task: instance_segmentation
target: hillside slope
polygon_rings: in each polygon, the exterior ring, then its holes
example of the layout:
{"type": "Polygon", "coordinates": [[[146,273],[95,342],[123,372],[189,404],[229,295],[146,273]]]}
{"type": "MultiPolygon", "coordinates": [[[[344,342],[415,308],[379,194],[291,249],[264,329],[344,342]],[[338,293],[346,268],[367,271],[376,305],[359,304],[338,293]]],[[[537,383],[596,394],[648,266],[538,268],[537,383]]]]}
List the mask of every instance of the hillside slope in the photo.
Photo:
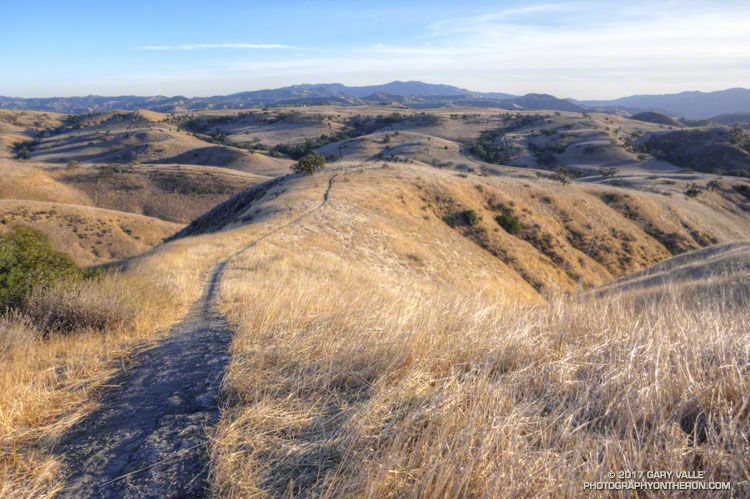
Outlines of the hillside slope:
{"type": "Polygon", "coordinates": [[[79,266],[92,265],[126,258],[138,255],[148,250],[181,228],[183,225],[168,222],[155,218],[117,211],[77,205],[35,201],[0,199],[0,232],[4,232],[15,225],[24,225],[39,230],[50,237],[54,246],[70,254],[79,266]]]}
{"type": "Polygon", "coordinates": [[[694,295],[699,299],[712,292],[717,288],[722,288],[727,292],[726,301],[727,306],[740,302],[734,294],[739,293],[743,294],[747,293],[750,276],[750,241],[740,241],[713,246],[676,256],[597,289],[595,294],[602,296],[629,293],[637,295],[641,301],[645,301],[670,292],[670,288],[694,295]]]}
{"type": "MultiPolygon", "coordinates": [[[[151,276],[167,284],[180,307],[192,302],[195,321],[215,317],[216,304],[233,330],[231,359],[222,382],[222,418],[211,434],[211,493],[222,496],[304,494],[368,495],[501,495],[509,485],[517,495],[579,493],[582,479],[595,481],[630,455],[649,468],[704,469],[715,479],[737,481],[736,490],[746,490],[744,436],[750,425],[742,396],[716,398],[714,389],[747,394],[747,381],[718,366],[746,366],[748,294],[713,286],[696,308],[669,287],[646,306],[620,292],[606,297],[568,292],[606,283],[686,250],[746,237],[750,229],[740,201],[722,190],[706,191],[696,198],[578,181],[565,185],[531,174],[485,176],[412,162],[341,163],[313,176],[288,175],[261,183],[216,206],[161,245],[117,265],[123,276],[151,276]],[[502,481],[503,476],[527,476],[531,470],[534,479],[502,481]],[[628,408],[613,402],[629,398],[628,408]],[[639,437],[646,428],[652,438],[639,437]]],[[[162,362],[152,353],[128,358],[129,379],[176,366],[172,359],[162,362]]],[[[163,414],[169,407],[190,405],[172,397],[174,387],[137,406],[163,414]]],[[[201,362],[227,362],[224,352],[206,353],[201,362]]],[[[679,267],[695,257],[686,252],[683,263],[668,260],[661,265],[679,267]]],[[[108,398],[109,410],[126,413],[108,398]]],[[[142,479],[128,475],[122,486],[142,479]]],[[[132,386],[113,388],[130,394],[132,386]]]]}
{"type": "MultiPolygon", "coordinates": [[[[221,284],[222,308],[235,332],[231,362],[224,382],[225,412],[212,448],[213,492],[219,495],[281,494],[390,495],[502,495],[509,488],[517,495],[579,493],[583,479],[594,481],[630,456],[650,468],[707,469],[714,480],[732,480],[738,490],[748,490],[740,475],[747,461],[743,436],[750,424],[744,405],[747,380],[720,366],[747,366],[748,282],[732,295],[716,281],[697,304],[674,286],[663,289],[646,303],[619,293],[602,298],[554,293],[576,288],[570,272],[582,272],[581,283],[604,283],[658,261],[667,269],[703,259],[712,267],[709,249],[665,260],[670,254],[750,235],[746,214],[732,212],[733,204],[714,192],[695,200],[576,182],[564,187],[546,180],[464,175],[417,164],[386,164],[377,162],[306,177],[291,176],[259,185],[210,211],[139,262],[172,262],[179,256],[236,251],[227,262],[221,284]],[[502,214],[521,221],[520,231],[506,230],[493,219],[502,214]],[[501,481],[500,477],[527,477],[531,470],[534,479],[501,481]]],[[[738,248],[736,261],[747,262],[747,252],[738,248]]]]}
{"type": "MultiPolygon", "coordinates": [[[[416,272],[452,282],[449,273],[467,274],[466,286],[493,289],[514,288],[518,297],[534,297],[537,291],[570,290],[580,286],[595,286],[611,281],[676,254],[720,242],[744,238],[750,231],[750,223],[732,201],[717,193],[705,193],[699,200],[591,184],[563,186],[548,180],[458,174],[416,164],[368,163],[338,171],[327,218],[306,229],[318,235],[316,244],[332,245],[373,265],[387,265],[395,272],[416,272]],[[517,229],[507,226],[512,219],[519,224],[517,229]]],[[[273,219],[275,212],[285,210],[289,196],[298,196],[322,180],[287,176],[258,186],[222,204],[190,224],[177,237],[211,233],[273,219]]],[[[305,248],[307,236],[297,244],[305,248]]]]}

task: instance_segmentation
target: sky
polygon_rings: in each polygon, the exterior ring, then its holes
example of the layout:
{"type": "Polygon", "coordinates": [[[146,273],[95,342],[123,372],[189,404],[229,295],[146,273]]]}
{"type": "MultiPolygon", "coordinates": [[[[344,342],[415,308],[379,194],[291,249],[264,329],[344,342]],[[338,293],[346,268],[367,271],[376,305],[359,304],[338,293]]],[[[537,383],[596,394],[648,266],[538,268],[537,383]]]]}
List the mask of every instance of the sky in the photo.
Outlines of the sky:
{"type": "Polygon", "coordinates": [[[126,2],[0,0],[0,11],[5,20],[0,35],[0,96],[35,97],[83,95],[167,95],[208,96],[305,83],[381,84],[394,80],[417,80],[454,85],[476,91],[522,94],[536,92],[580,99],[605,99],[637,94],[750,87],[750,2],[673,0],[571,1],[400,0],[356,1],[254,1],[130,0],[126,2]]]}

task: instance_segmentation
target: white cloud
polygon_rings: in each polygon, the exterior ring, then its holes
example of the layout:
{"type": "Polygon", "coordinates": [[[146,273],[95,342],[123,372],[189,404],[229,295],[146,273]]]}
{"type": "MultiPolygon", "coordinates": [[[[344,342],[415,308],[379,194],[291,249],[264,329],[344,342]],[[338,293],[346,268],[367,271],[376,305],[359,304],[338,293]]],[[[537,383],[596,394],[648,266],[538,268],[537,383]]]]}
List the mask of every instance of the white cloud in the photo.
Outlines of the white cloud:
{"type": "MultiPolygon", "coordinates": [[[[226,83],[226,90],[248,89],[302,82],[339,81],[349,84],[368,84],[396,79],[420,79],[437,83],[446,83],[482,91],[505,91],[513,93],[544,92],[580,98],[611,98],[634,93],[669,92],[690,89],[712,90],[745,85],[750,79],[750,33],[744,21],[750,17],[750,5],[741,3],[732,5],[669,0],[624,3],[581,1],[574,2],[552,2],[504,10],[479,16],[447,19],[417,29],[412,43],[384,40],[380,44],[356,47],[356,40],[350,40],[351,45],[314,50],[315,57],[309,57],[311,49],[302,49],[305,53],[286,52],[283,57],[272,51],[248,53],[238,51],[231,61],[219,61],[203,66],[207,74],[195,79],[196,88],[226,83]]],[[[273,49],[294,49],[298,47],[273,44],[195,44],[187,45],[138,47],[143,50],[193,50],[218,48],[273,49]]],[[[182,72],[176,67],[174,82],[183,83],[177,75],[182,72]]]]}

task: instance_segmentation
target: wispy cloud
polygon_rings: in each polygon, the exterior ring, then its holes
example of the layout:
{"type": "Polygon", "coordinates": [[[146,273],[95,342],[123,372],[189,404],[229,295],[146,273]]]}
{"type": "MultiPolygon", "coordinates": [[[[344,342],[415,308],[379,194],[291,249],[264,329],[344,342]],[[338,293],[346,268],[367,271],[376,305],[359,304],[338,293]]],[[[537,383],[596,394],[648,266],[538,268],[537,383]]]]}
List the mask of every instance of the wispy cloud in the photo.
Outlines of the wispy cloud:
{"type": "Polygon", "coordinates": [[[172,45],[152,45],[135,47],[139,50],[164,51],[187,51],[207,49],[300,49],[300,47],[282,44],[261,44],[239,43],[223,43],[219,44],[194,44],[172,45]]]}
{"type": "MultiPolygon", "coordinates": [[[[669,92],[688,88],[717,89],[740,85],[750,78],[750,34],[744,21],[750,13],[750,6],[742,4],[720,6],[688,0],[652,0],[658,7],[646,8],[645,0],[624,4],[584,0],[548,2],[486,13],[476,16],[448,18],[416,28],[414,35],[408,38],[386,38],[380,43],[359,44],[352,38],[345,44],[314,49],[275,44],[203,44],[138,47],[143,50],[257,49],[298,49],[290,52],[235,50],[233,56],[204,61],[202,68],[207,74],[196,75],[177,65],[174,72],[190,72],[190,77],[173,77],[176,82],[195,81],[195,88],[203,88],[222,80],[232,91],[301,82],[334,81],[357,84],[394,79],[417,79],[455,84],[466,88],[521,93],[536,91],[583,98],[609,98],[630,93],[669,92]]],[[[143,83],[155,77],[142,77],[143,83]]]]}

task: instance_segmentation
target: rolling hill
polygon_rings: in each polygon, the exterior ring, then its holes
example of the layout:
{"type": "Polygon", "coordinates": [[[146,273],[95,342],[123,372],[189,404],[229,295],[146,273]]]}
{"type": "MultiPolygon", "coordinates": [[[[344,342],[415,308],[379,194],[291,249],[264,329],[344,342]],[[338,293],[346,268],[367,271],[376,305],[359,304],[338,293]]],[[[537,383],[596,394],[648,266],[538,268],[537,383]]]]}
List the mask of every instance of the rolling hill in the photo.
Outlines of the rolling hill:
{"type": "Polygon", "coordinates": [[[107,276],[56,287],[35,296],[24,317],[3,318],[0,354],[7,373],[0,391],[2,487],[44,497],[66,486],[80,491],[97,481],[131,490],[150,480],[163,486],[184,486],[174,455],[185,457],[207,440],[211,464],[207,483],[214,495],[373,495],[500,495],[507,492],[504,476],[534,476],[512,482],[512,494],[577,495],[582,480],[595,480],[630,456],[651,469],[707,470],[718,480],[741,480],[748,420],[742,396],[717,398],[714,390],[746,394],[745,380],[726,367],[742,364],[748,329],[747,238],[750,233],[750,183],[742,177],[690,171],[642,151],[640,140],[669,139],[675,153],[704,158],[694,147],[742,141],[742,132],[723,126],[683,128],[606,113],[451,106],[424,112],[392,104],[203,111],[169,114],[115,111],[67,115],[7,110],[0,121],[0,232],[20,223],[42,230],[80,265],[107,264],[107,276]],[[287,167],[312,150],[330,158],[325,170],[312,176],[290,175],[287,167]],[[47,336],[51,313],[67,319],[65,334],[47,336]],[[704,133],[706,141],[671,140],[673,133],[704,133]],[[632,428],[650,428],[652,439],[642,440],[632,428]],[[138,446],[128,445],[134,433],[146,436],[138,446]],[[133,410],[159,417],[130,419],[133,410]],[[612,402],[629,399],[627,410],[612,402]],[[197,443],[183,445],[185,434],[197,443]]]}

